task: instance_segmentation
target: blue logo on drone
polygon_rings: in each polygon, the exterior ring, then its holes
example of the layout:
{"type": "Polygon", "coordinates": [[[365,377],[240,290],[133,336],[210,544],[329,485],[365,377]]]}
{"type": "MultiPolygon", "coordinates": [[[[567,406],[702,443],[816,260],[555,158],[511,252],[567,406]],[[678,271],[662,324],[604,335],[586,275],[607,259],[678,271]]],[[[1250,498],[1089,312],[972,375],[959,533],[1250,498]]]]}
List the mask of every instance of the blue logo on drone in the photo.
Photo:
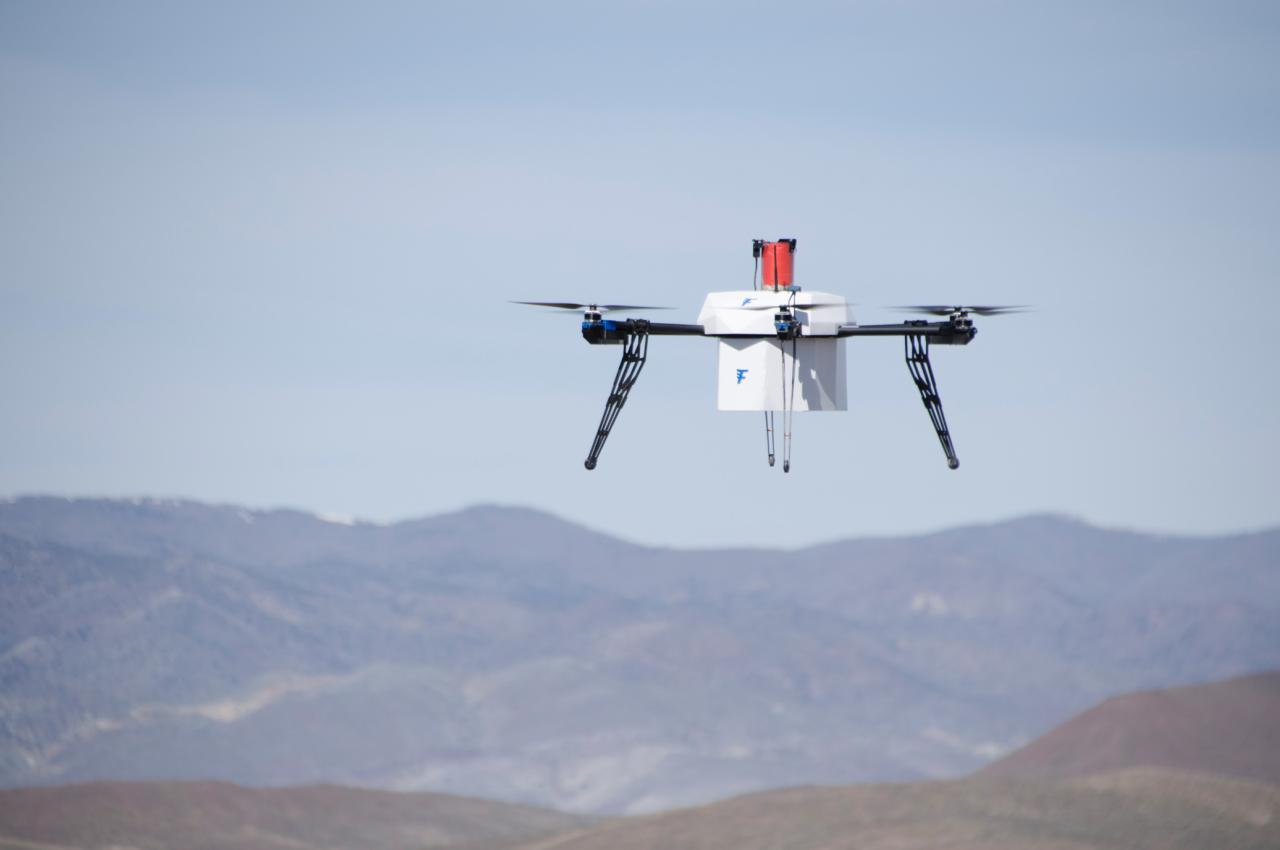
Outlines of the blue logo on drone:
{"type": "Polygon", "coordinates": [[[751,302],[751,301],[755,300],[754,297],[747,297],[743,299],[741,306],[745,306],[751,302]]]}
{"type": "Polygon", "coordinates": [[[749,369],[737,369],[737,384],[741,384],[743,381],[745,376],[749,369]]]}

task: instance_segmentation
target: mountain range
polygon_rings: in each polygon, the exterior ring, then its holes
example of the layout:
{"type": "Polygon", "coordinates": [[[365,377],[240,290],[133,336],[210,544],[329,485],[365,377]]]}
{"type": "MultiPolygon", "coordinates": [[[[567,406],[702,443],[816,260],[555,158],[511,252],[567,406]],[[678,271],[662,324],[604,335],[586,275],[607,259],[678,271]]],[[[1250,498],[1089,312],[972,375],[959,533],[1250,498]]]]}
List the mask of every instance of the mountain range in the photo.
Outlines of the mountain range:
{"type": "Polygon", "coordinates": [[[533,510],[487,506],[388,526],[181,501],[27,498],[0,503],[0,784],[10,787],[102,779],[221,779],[255,786],[334,782],[367,787],[444,791],[595,813],[655,811],[783,785],[898,781],[963,776],[1107,697],[1131,690],[1185,684],[1280,667],[1280,530],[1202,539],[1098,529],[1063,517],[1040,516],[907,538],[857,539],[798,549],[684,550],[630,544],[533,510]]]}

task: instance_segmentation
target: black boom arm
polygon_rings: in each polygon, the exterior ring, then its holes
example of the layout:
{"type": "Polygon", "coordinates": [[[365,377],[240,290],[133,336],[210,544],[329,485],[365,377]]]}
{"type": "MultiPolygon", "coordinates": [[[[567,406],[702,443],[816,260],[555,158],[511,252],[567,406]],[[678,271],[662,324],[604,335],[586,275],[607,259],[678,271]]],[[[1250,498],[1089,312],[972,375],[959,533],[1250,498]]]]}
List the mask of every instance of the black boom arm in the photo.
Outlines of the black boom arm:
{"type": "Polygon", "coordinates": [[[842,325],[837,332],[840,338],[855,337],[911,336],[928,338],[932,344],[967,345],[976,334],[976,329],[969,320],[962,318],[956,318],[949,321],[933,322],[915,320],[894,324],[872,325],[842,325]]]}

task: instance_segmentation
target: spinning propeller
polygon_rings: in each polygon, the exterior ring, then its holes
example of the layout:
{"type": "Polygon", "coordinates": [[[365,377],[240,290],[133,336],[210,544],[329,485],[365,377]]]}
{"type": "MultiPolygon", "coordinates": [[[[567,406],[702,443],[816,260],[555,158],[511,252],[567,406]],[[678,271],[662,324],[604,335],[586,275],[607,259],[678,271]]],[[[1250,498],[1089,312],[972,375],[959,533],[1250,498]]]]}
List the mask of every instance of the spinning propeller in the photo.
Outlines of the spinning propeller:
{"type": "Polygon", "coordinates": [[[982,316],[994,316],[1006,314],[1026,312],[1030,309],[1027,305],[981,306],[970,306],[960,305],[956,306],[940,305],[906,305],[893,307],[893,309],[916,313],[940,316],[963,315],[970,313],[982,316]]]}
{"type": "Polygon", "coordinates": [[[588,310],[594,312],[602,312],[620,310],[659,310],[676,309],[671,307],[616,304],[590,304],[567,302],[545,302],[523,301],[511,301],[510,303],[547,307],[557,309],[574,311],[581,310],[588,310]]]}

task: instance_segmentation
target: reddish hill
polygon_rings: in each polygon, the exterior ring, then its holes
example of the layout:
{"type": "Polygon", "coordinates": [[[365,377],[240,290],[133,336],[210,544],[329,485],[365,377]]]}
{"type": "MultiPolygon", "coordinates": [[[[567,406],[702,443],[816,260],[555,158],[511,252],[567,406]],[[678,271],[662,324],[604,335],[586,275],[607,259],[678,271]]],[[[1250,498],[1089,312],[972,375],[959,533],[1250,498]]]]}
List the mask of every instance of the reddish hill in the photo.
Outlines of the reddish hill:
{"type": "Polygon", "coordinates": [[[1209,684],[1130,694],[1108,700],[1056,728],[1026,746],[978,771],[979,776],[1017,778],[1068,778],[1112,770],[1146,766],[1193,770],[1280,784],[1280,671],[1209,684]]]}
{"type": "Polygon", "coordinates": [[[949,782],[784,789],[743,796],[699,807],[611,821],[590,829],[520,845],[520,850],[665,850],[672,847],[705,850],[1075,850],[1204,850],[1211,847],[1238,850],[1275,850],[1280,844],[1280,787],[1208,775],[1145,768],[1069,781],[970,779],[949,782]]]}
{"type": "Polygon", "coordinates": [[[543,809],[433,793],[403,793],[332,786],[256,789],[220,782],[97,782],[77,785],[0,791],[0,848],[39,846],[90,848],[119,846],[149,850],[180,847],[189,850],[246,850],[277,847],[304,850],[309,848],[356,847],[374,850],[407,847],[492,846],[561,832],[589,823],[588,819],[543,809]]]}
{"type": "Polygon", "coordinates": [[[705,850],[927,850],[1198,850],[1223,847],[1264,850],[1280,847],[1280,787],[1199,774],[1145,768],[1068,781],[967,780],[896,785],[793,788],[752,794],[692,809],[586,824],[580,819],[534,809],[440,795],[368,791],[330,786],[281,789],[249,789],[222,783],[105,783],[0,792],[0,850],[334,850],[339,847],[366,850],[656,850],[675,847],[705,850]]]}

